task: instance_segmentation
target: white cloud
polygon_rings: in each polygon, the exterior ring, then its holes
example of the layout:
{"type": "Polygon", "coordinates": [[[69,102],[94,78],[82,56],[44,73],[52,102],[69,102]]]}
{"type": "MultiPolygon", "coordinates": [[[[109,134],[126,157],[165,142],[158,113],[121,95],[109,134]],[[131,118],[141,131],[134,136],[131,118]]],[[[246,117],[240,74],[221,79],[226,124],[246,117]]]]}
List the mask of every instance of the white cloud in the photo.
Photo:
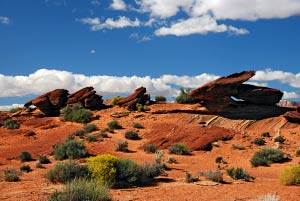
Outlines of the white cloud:
{"type": "Polygon", "coordinates": [[[288,92],[284,91],[283,99],[293,99],[300,98],[300,95],[295,92],[288,92]]]}
{"type": "Polygon", "coordinates": [[[181,20],[178,22],[173,24],[169,27],[162,27],[158,29],[155,31],[155,35],[160,36],[170,35],[183,36],[194,34],[206,34],[210,32],[224,32],[228,31],[232,33],[237,35],[242,34],[246,34],[249,32],[248,31],[244,29],[240,29],[230,26],[228,27],[224,24],[222,24],[218,25],[216,20],[214,20],[211,16],[207,15],[203,16],[190,18],[186,20],[181,20]]]}
{"type": "Polygon", "coordinates": [[[92,54],[95,54],[96,52],[97,51],[93,49],[89,52],[92,54]]]}
{"type": "Polygon", "coordinates": [[[134,39],[138,42],[143,42],[150,41],[152,39],[151,36],[143,35],[139,34],[135,32],[135,33],[130,34],[129,38],[134,39]]]}
{"type": "Polygon", "coordinates": [[[10,19],[9,18],[4,16],[0,16],[0,24],[10,24],[10,19]]]}
{"type": "Polygon", "coordinates": [[[84,24],[87,24],[91,26],[90,28],[92,31],[96,31],[106,29],[117,29],[129,27],[138,27],[142,24],[141,23],[136,17],[135,20],[131,20],[128,18],[124,16],[120,16],[118,19],[108,18],[102,23],[101,22],[99,18],[84,18],[77,20],[84,24]]]}
{"type": "Polygon", "coordinates": [[[1,105],[0,107],[0,111],[9,111],[10,109],[20,107],[21,108],[25,106],[22,104],[13,104],[11,105],[1,105]]]}
{"type": "Polygon", "coordinates": [[[115,10],[126,10],[126,5],[124,1],[122,0],[112,0],[112,3],[110,7],[115,10]]]}

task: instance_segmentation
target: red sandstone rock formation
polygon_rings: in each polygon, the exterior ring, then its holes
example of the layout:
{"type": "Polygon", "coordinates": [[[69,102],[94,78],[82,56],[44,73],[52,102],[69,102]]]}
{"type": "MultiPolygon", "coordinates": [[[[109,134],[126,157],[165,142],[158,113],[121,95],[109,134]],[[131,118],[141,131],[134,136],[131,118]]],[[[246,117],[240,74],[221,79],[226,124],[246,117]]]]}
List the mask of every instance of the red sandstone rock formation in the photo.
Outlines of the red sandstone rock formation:
{"type": "Polygon", "coordinates": [[[148,94],[144,94],[146,93],[146,89],[145,87],[141,87],[136,89],[135,90],[132,94],[125,98],[120,100],[117,104],[120,106],[126,106],[131,109],[135,109],[136,108],[136,104],[138,103],[143,105],[147,104],[150,100],[150,95],[148,94]]]}
{"type": "Polygon", "coordinates": [[[285,113],[284,116],[289,122],[296,123],[300,123],[300,102],[298,102],[297,106],[296,111],[292,111],[288,112],[285,113]]]}
{"type": "Polygon", "coordinates": [[[298,102],[297,107],[297,112],[300,113],[300,102],[298,102]]]}
{"type": "Polygon", "coordinates": [[[36,98],[27,102],[24,106],[28,108],[29,106],[33,105],[35,106],[47,116],[52,115],[58,115],[61,108],[65,106],[67,100],[68,92],[67,90],[63,89],[58,89],[51,91],[36,98]]]}
{"type": "Polygon", "coordinates": [[[97,109],[101,108],[103,103],[102,96],[101,96],[97,94],[93,87],[86,87],[68,96],[67,104],[72,104],[79,103],[83,105],[83,107],[90,109],[97,109]]]}

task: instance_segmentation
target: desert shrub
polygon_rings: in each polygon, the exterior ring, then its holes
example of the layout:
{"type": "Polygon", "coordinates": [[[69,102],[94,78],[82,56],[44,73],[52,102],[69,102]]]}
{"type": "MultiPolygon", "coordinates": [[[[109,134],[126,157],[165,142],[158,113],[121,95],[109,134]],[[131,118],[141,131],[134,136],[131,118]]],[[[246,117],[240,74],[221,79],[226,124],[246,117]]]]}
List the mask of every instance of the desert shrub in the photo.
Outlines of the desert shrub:
{"type": "Polygon", "coordinates": [[[128,142],[126,141],[120,141],[117,143],[116,150],[117,151],[124,152],[128,152],[128,142]]]}
{"type": "Polygon", "coordinates": [[[20,172],[19,172],[14,169],[7,169],[3,170],[3,172],[4,180],[10,182],[16,182],[20,180],[19,176],[20,174],[20,172]]]}
{"type": "Polygon", "coordinates": [[[114,184],[116,174],[117,170],[116,169],[117,158],[118,157],[107,154],[103,155],[101,155],[93,157],[91,157],[87,159],[88,167],[90,171],[92,174],[93,178],[95,178],[100,184],[104,185],[108,185],[110,186],[114,184]]]}
{"type": "Polygon", "coordinates": [[[101,131],[99,135],[103,138],[108,138],[109,137],[105,131],[101,131]]]}
{"type": "Polygon", "coordinates": [[[155,96],[155,101],[158,102],[166,102],[166,97],[162,96],[155,96]]]}
{"type": "Polygon", "coordinates": [[[133,125],[133,129],[134,128],[142,129],[144,127],[139,123],[134,123],[133,125]]]}
{"type": "Polygon", "coordinates": [[[223,158],[221,157],[216,157],[215,160],[216,163],[222,163],[223,162],[223,158]]]}
{"type": "Polygon", "coordinates": [[[32,157],[30,153],[26,151],[22,152],[21,151],[20,158],[21,162],[23,162],[32,161],[32,157]]]}
{"type": "Polygon", "coordinates": [[[149,110],[151,109],[146,105],[142,105],[144,104],[137,103],[136,105],[136,109],[140,112],[150,111],[149,110]]]}
{"type": "Polygon", "coordinates": [[[274,140],[274,142],[279,142],[280,144],[284,143],[285,139],[285,138],[281,136],[277,136],[274,140]]]}
{"type": "Polygon", "coordinates": [[[242,168],[231,168],[226,170],[227,174],[233,179],[236,180],[243,180],[248,182],[249,181],[253,180],[254,178],[249,175],[249,173],[242,168]]]}
{"type": "Polygon", "coordinates": [[[254,144],[258,146],[262,146],[265,145],[265,140],[262,138],[255,138],[253,142],[254,144]]]}
{"type": "Polygon", "coordinates": [[[73,181],[67,184],[61,192],[55,192],[49,197],[48,201],[111,201],[112,199],[108,187],[103,185],[99,185],[95,180],[79,179],[74,179],[73,181]]]}
{"type": "Polygon", "coordinates": [[[204,173],[205,178],[208,180],[220,183],[224,182],[223,181],[223,174],[219,171],[210,171],[206,173],[204,173]]]}
{"type": "Polygon", "coordinates": [[[173,154],[182,155],[189,155],[190,153],[188,149],[185,144],[179,143],[177,143],[168,147],[169,153],[173,154]]]}
{"type": "Polygon", "coordinates": [[[86,138],[87,141],[90,142],[96,142],[97,140],[97,136],[95,135],[88,135],[86,138]]]}
{"type": "Polygon", "coordinates": [[[69,121],[81,123],[89,123],[92,119],[92,114],[90,110],[86,109],[80,104],[75,104],[72,106],[69,105],[62,109],[62,119],[66,121],[69,121]]]}
{"type": "Polygon", "coordinates": [[[264,132],[260,135],[263,137],[270,137],[270,136],[269,132],[264,132]]]}
{"type": "Polygon", "coordinates": [[[13,107],[15,108],[11,108],[9,111],[9,113],[14,113],[23,109],[22,107],[13,107]]]}
{"type": "Polygon", "coordinates": [[[293,166],[287,167],[281,172],[280,177],[280,183],[283,185],[299,185],[300,183],[300,165],[295,165],[293,166]]]}
{"type": "Polygon", "coordinates": [[[174,163],[174,164],[178,163],[176,159],[170,156],[166,159],[166,163],[172,163],[170,164],[174,163]]]}
{"type": "Polygon", "coordinates": [[[28,172],[27,173],[31,171],[32,171],[29,165],[24,165],[20,167],[20,171],[24,172],[28,172]]]}
{"type": "Polygon", "coordinates": [[[117,120],[113,120],[109,122],[108,121],[107,126],[111,129],[122,129],[122,127],[117,120]]]}
{"type": "Polygon", "coordinates": [[[88,124],[83,127],[85,128],[83,128],[86,133],[90,133],[94,131],[97,131],[98,129],[98,127],[94,124],[88,124]]]}
{"type": "Polygon", "coordinates": [[[180,94],[176,97],[175,102],[182,104],[189,104],[196,103],[196,100],[195,100],[187,94],[190,92],[190,89],[185,89],[181,88],[180,90],[180,94]]]}
{"type": "Polygon", "coordinates": [[[193,175],[187,172],[186,173],[185,177],[185,181],[186,183],[190,183],[194,182],[199,181],[199,178],[191,176],[193,175]]]}
{"type": "Polygon", "coordinates": [[[83,130],[78,130],[73,133],[74,136],[82,137],[87,133],[83,130]]]}
{"type": "Polygon", "coordinates": [[[233,144],[232,147],[233,149],[238,150],[245,150],[246,149],[245,146],[241,145],[237,145],[233,144]]]}
{"type": "Polygon", "coordinates": [[[3,126],[9,129],[18,129],[20,127],[18,123],[17,125],[17,122],[12,119],[6,119],[3,124],[3,126]]]}
{"type": "Polygon", "coordinates": [[[126,131],[124,135],[126,139],[135,140],[139,140],[140,138],[138,134],[139,133],[137,133],[133,131],[127,131],[127,133],[126,131]]]}
{"type": "Polygon", "coordinates": [[[284,160],[284,154],[281,150],[270,148],[264,148],[266,149],[262,149],[256,152],[250,161],[253,167],[262,166],[268,166],[272,163],[276,163],[281,162],[284,160]]]}
{"type": "Polygon", "coordinates": [[[300,149],[296,150],[295,156],[298,157],[300,156],[300,149]]]}
{"type": "Polygon", "coordinates": [[[154,144],[148,144],[144,145],[144,151],[147,153],[155,153],[157,150],[157,146],[154,144]]]}
{"type": "Polygon", "coordinates": [[[40,156],[39,158],[39,162],[42,164],[47,164],[51,163],[49,159],[48,160],[47,156],[40,156]]]}
{"type": "Polygon", "coordinates": [[[56,145],[54,151],[54,156],[56,160],[73,159],[82,158],[87,156],[87,154],[84,143],[83,145],[83,142],[74,140],[67,140],[67,141],[61,144],[56,145]]]}
{"type": "Polygon", "coordinates": [[[118,96],[114,96],[111,100],[111,105],[113,106],[117,105],[117,104],[120,100],[124,99],[124,97],[118,96]]]}
{"type": "Polygon", "coordinates": [[[270,193],[268,194],[259,196],[258,199],[258,201],[280,201],[280,197],[276,195],[270,193]]]}
{"type": "Polygon", "coordinates": [[[66,162],[60,162],[58,163],[51,169],[45,174],[45,178],[49,179],[50,181],[56,183],[54,182],[66,183],[71,181],[75,179],[76,178],[88,178],[90,174],[88,167],[85,165],[78,165],[73,161],[70,161],[66,162]]]}

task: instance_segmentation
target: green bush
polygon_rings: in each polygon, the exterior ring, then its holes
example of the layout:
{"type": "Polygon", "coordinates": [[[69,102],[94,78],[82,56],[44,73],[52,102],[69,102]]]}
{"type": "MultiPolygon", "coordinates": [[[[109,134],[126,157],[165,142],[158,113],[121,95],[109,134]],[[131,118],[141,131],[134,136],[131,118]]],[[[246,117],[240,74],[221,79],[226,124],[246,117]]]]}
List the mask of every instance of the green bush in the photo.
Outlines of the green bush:
{"type": "Polygon", "coordinates": [[[111,103],[109,103],[113,106],[117,105],[117,103],[121,100],[125,98],[123,97],[119,96],[115,96],[111,99],[111,103]]]}
{"type": "Polygon", "coordinates": [[[51,163],[49,159],[48,160],[47,156],[40,156],[39,158],[39,162],[42,164],[47,164],[51,163]]]}
{"type": "Polygon", "coordinates": [[[98,127],[94,124],[88,124],[84,126],[84,130],[86,133],[90,133],[94,131],[97,131],[98,129],[98,127]]]}
{"type": "Polygon", "coordinates": [[[253,167],[262,166],[268,166],[272,163],[276,163],[283,162],[285,158],[284,159],[284,154],[281,150],[270,148],[264,148],[266,149],[262,149],[256,152],[250,161],[253,167]]]}
{"type": "Polygon", "coordinates": [[[157,146],[154,144],[148,144],[144,145],[144,151],[147,153],[155,153],[157,150],[157,146]]]}
{"type": "Polygon", "coordinates": [[[120,141],[117,143],[116,150],[117,151],[124,152],[128,152],[129,151],[128,148],[128,142],[126,141],[120,141]]]}
{"type": "Polygon", "coordinates": [[[23,109],[22,107],[13,107],[15,108],[11,108],[9,111],[9,113],[14,113],[23,109]]]}
{"type": "Polygon", "coordinates": [[[89,123],[92,119],[92,114],[90,110],[84,108],[82,105],[78,104],[74,104],[73,106],[69,106],[69,105],[62,109],[62,119],[66,121],[69,121],[81,123],[89,123]]]}
{"type": "Polygon", "coordinates": [[[30,153],[26,151],[22,152],[21,152],[20,156],[21,162],[25,162],[32,161],[32,157],[30,153]]]}
{"type": "Polygon", "coordinates": [[[97,136],[95,135],[88,135],[86,138],[87,141],[90,142],[96,142],[97,140],[97,136]]]}
{"type": "Polygon", "coordinates": [[[11,119],[6,119],[4,122],[3,126],[9,129],[18,129],[20,127],[18,123],[17,125],[17,122],[11,119]]]}
{"type": "Polygon", "coordinates": [[[73,161],[70,161],[66,162],[60,162],[58,163],[51,169],[45,174],[45,178],[46,178],[52,182],[55,183],[55,182],[66,183],[71,181],[75,179],[76,178],[89,178],[90,174],[88,167],[85,165],[78,165],[73,161]]]}
{"type": "Polygon", "coordinates": [[[171,145],[172,146],[168,147],[169,153],[173,154],[182,155],[189,155],[190,153],[188,149],[185,144],[179,143],[175,143],[177,144],[171,145]]]}
{"type": "Polygon", "coordinates": [[[137,103],[136,105],[136,109],[140,112],[150,111],[149,110],[151,109],[146,105],[142,105],[144,104],[137,103]]]}
{"type": "Polygon", "coordinates": [[[285,139],[285,138],[281,136],[277,136],[274,140],[274,142],[279,142],[280,144],[284,143],[285,139]]]}
{"type": "Polygon", "coordinates": [[[4,180],[10,182],[16,182],[20,180],[19,176],[20,174],[21,173],[13,169],[7,169],[3,170],[3,172],[4,180]]]}
{"type": "Polygon", "coordinates": [[[155,96],[155,101],[158,102],[166,102],[166,97],[162,96],[155,96]]]}
{"type": "Polygon", "coordinates": [[[223,174],[219,171],[209,171],[208,173],[204,173],[205,178],[208,180],[220,183],[224,182],[223,181],[223,174]]]}
{"type": "Polygon", "coordinates": [[[48,201],[111,201],[112,199],[111,195],[110,194],[109,189],[107,186],[99,185],[96,181],[92,180],[82,179],[74,179],[73,181],[67,184],[61,192],[55,192],[49,197],[48,201]]]}
{"type": "Polygon", "coordinates": [[[144,127],[139,123],[134,123],[133,126],[133,128],[142,129],[144,127]]]}
{"type": "Polygon", "coordinates": [[[109,122],[108,121],[107,126],[111,129],[122,129],[122,127],[117,120],[113,120],[109,122]]]}
{"type": "Polygon", "coordinates": [[[215,159],[215,163],[222,163],[223,162],[223,158],[221,157],[216,157],[215,159]]]}
{"type": "Polygon", "coordinates": [[[83,142],[74,140],[67,140],[67,141],[61,144],[56,145],[54,151],[54,156],[56,160],[73,159],[82,158],[87,156],[88,155],[86,151],[85,144],[84,146],[83,142]]]}
{"type": "Polygon", "coordinates": [[[27,173],[31,171],[32,171],[29,165],[24,165],[20,167],[20,171],[24,172],[28,172],[27,173]]]}
{"type": "Polygon", "coordinates": [[[124,135],[126,139],[134,140],[138,140],[141,139],[138,134],[139,133],[137,133],[133,131],[127,131],[127,133],[126,131],[124,135]]]}
{"type": "Polygon", "coordinates": [[[287,167],[281,172],[280,179],[280,183],[283,185],[299,185],[300,183],[300,165],[292,165],[294,166],[287,167]]]}
{"type": "Polygon", "coordinates": [[[265,145],[266,142],[265,141],[263,138],[254,138],[256,139],[252,142],[256,145],[258,146],[262,146],[265,145]]]}
{"type": "Polygon", "coordinates": [[[295,156],[298,157],[300,156],[300,149],[296,150],[295,156]]]}
{"type": "Polygon", "coordinates": [[[260,135],[263,137],[270,137],[270,136],[269,132],[264,132],[260,135]]]}
{"type": "Polygon", "coordinates": [[[237,145],[233,144],[232,147],[233,149],[238,150],[245,150],[246,149],[245,146],[241,145],[237,145]]]}
{"type": "Polygon", "coordinates": [[[188,95],[190,91],[190,89],[186,89],[186,90],[182,88],[180,90],[180,94],[176,97],[175,101],[176,103],[185,104],[189,104],[196,103],[197,101],[193,99],[193,98],[188,95]]]}
{"type": "Polygon", "coordinates": [[[232,179],[237,180],[243,180],[248,182],[249,181],[253,180],[254,178],[249,175],[249,173],[242,168],[229,168],[231,169],[227,169],[227,173],[232,179]]]}
{"type": "Polygon", "coordinates": [[[191,174],[187,172],[186,171],[185,181],[186,183],[190,183],[194,182],[199,181],[199,178],[191,176],[193,175],[191,174]]]}
{"type": "Polygon", "coordinates": [[[73,133],[74,136],[77,136],[81,138],[87,133],[83,130],[78,130],[73,133]]]}
{"type": "Polygon", "coordinates": [[[99,135],[103,138],[108,138],[109,137],[105,131],[101,131],[99,135]]]}

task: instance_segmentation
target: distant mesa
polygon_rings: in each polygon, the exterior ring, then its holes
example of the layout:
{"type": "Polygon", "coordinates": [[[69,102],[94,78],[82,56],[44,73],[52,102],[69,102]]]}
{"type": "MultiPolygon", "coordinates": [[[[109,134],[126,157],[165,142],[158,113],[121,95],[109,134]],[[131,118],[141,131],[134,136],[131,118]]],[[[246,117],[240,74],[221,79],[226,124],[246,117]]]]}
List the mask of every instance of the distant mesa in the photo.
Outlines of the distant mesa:
{"type": "Polygon", "coordinates": [[[144,87],[140,87],[136,89],[135,90],[132,94],[125,98],[117,102],[117,105],[122,106],[126,106],[130,109],[136,110],[135,109],[137,104],[146,105],[150,104],[150,95],[148,94],[146,94],[146,88],[144,87]]]}

